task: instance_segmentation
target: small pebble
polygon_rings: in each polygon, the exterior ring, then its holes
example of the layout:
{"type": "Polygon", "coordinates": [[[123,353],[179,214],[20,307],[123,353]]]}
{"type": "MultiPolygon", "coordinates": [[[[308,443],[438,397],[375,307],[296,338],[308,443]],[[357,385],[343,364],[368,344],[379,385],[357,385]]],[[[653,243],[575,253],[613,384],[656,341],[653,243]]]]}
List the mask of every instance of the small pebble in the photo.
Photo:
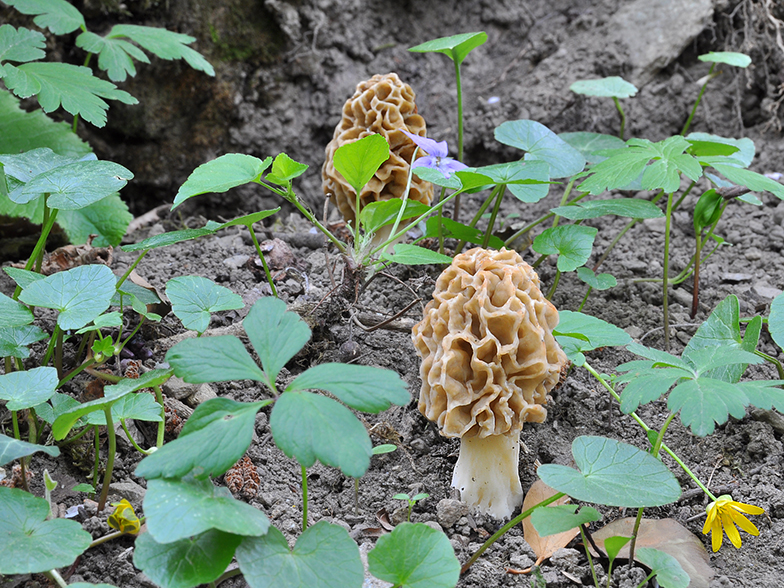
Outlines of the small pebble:
{"type": "Polygon", "coordinates": [[[738,273],[723,273],[721,276],[722,281],[727,282],[736,283],[745,281],[749,281],[754,277],[750,274],[738,273]]]}
{"type": "Polygon", "coordinates": [[[441,526],[445,528],[450,528],[462,517],[466,516],[469,510],[467,504],[461,501],[452,499],[443,499],[438,502],[436,509],[437,519],[441,526]]]}

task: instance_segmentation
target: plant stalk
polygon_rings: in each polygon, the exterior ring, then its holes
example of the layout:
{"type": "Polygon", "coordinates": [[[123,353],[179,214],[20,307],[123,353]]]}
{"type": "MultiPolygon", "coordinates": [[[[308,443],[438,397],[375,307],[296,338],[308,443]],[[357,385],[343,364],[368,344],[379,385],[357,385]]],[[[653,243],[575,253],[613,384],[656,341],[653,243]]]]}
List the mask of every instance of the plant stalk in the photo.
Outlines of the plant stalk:
{"type": "MultiPolygon", "coordinates": [[[[111,412],[111,406],[104,406],[104,412],[107,424],[107,433],[109,444],[108,455],[106,467],[102,489],[97,508],[98,512],[103,511],[107,499],[112,475],[116,450],[116,437],[111,412]]],[[[98,455],[96,455],[96,462],[98,459],[98,455]]]]}
{"type": "Polygon", "coordinates": [[[707,75],[707,80],[702,86],[699,92],[698,96],[687,120],[682,130],[681,131],[680,135],[685,135],[690,127],[692,121],[698,107],[701,101],[702,97],[709,82],[715,66],[715,61],[711,66],[707,75]]]}
{"type": "Polygon", "coordinates": [[[303,532],[307,530],[308,512],[308,491],[307,472],[305,466],[301,466],[302,487],[303,503],[303,511],[302,528],[303,532]]]}
{"type": "Polygon", "coordinates": [[[251,223],[248,223],[248,227],[252,241],[262,263],[266,278],[271,289],[272,295],[277,298],[278,296],[276,288],[267,263],[254,230],[251,223]]]}
{"type": "MultiPolygon", "coordinates": [[[[460,69],[460,65],[458,61],[453,58],[455,70],[457,97],[458,139],[458,161],[463,162],[463,110],[462,93],[460,69]]],[[[460,194],[458,193],[454,203],[453,216],[453,220],[459,222],[460,202],[460,194]]]]}

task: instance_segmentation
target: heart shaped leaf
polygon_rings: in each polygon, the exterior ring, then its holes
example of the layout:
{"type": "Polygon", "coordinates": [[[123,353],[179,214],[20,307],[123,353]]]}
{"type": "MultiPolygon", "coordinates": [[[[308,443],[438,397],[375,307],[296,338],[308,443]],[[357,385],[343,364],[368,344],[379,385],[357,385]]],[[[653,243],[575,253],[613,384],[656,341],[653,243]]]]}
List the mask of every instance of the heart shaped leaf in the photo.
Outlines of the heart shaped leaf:
{"type": "Polygon", "coordinates": [[[594,240],[598,232],[598,229],[581,225],[560,225],[553,228],[549,228],[535,238],[532,248],[539,254],[558,254],[557,267],[562,272],[568,272],[573,271],[586,263],[591,254],[594,240]]]}
{"type": "Polygon", "coordinates": [[[371,134],[356,141],[344,144],[336,150],[333,160],[334,167],[354,189],[356,194],[360,194],[362,189],[374,175],[379,168],[389,157],[389,145],[384,137],[378,134],[371,134]]]}
{"type": "Polygon", "coordinates": [[[241,297],[225,287],[221,286],[206,278],[195,276],[183,276],[170,279],[166,285],[166,293],[172,304],[172,311],[182,322],[186,328],[202,333],[208,328],[212,312],[230,310],[242,308],[244,304],[241,297]]]}
{"type": "Polygon", "coordinates": [[[21,303],[1,293],[0,294],[0,329],[22,326],[32,323],[34,319],[32,311],[27,307],[21,303]]]}
{"type": "Polygon", "coordinates": [[[541,479],[551,487],[581,501],[620,507],[640,507],[659,506],[673,502],[681,496],[681,490],[677,480],[662,462],[650,454],[631,445],[604,437],[580,436],[572,442],[572,451],[578,470],[555,464],[543,464],[537,471],[541,479]]]}
{"type": "Polygon", "coordinates": [[[699,61],[717,63],[722,63],[744,68],[748,67],[751,63],[751,58],[745,54],[737,52],[709,52],[709,53],[698,56],[699,61]]]}
{"type": "Polygon", "coordinates": [[[525,160],[543,160],[550,165],[549,177],[554,178],[570,177],[582,171],[586,162],[582,154],[571,146],[545,126],[538,122],[530,120],[505,121],[495,129],[494,134],[496,140],[504,144],[526,151],[525,160]]]}
{"type": "Polygon", "coordinates": [[[52,208],[66,210],[77,210],[95,203],[122,189],[134,175],[123,166],[109,161],[87,160],[60,166],[36,176],[24,186],[21,192],[24,201],[29,201],[44,194],[50,194],[46,204],[52,208]]]}
{"type": "Polygon", "coordinates": [[[0,400],[7,400],[6,409],[16,411],[33,407],[50,399],[55,393],[59,380],[56,369],[51,367],[38,367],[30,370],[13,372],[0,376],[0,400]]]}
{"type": "Polygon", "coordinates": [[[271,172],[267,175],[265,179],[272,183],[285,186],[289,184],[291,180],[301,175],[308,167],[308,165],[297,162],[283,152],[275,157],[273,162],[271,172]]]}
{"type": "Polygon", "coordinates": [[[168,544],[214,529],[241,536],[260,536],[266,534],[269,527],[269,521],[264,513],[257,509],[232,497],[230,491],[224,487],[215,487],[210,479],[198,480],[189,476],[182,479],[157,479],[149,481],[143,504],[149,532],[157,543],[168,544]]]}
{"type": "Polygon", "coordinates": [[[0,467],[14,460],[31,455],[37,452],[43,452],[55,457],[59,456],[60,452],[59,448],[55,446],[47,446],[39,445],[19,440],[0,434],[0,467]]]}
{"type": "MultiPolygon", "coordinates": [[[[161,405],[156,402],[152,395],[144,393],[139,394],[131,394],[122,397],[112,405],[112,416],[113,422],[117,422],[122,419],[131,419],[150,422],[159,422],[163,420],[161,405]]],[[[87,424],[105,426],[106,424],[106,418],[103,411],[97,411],[89,414],[86,418],[87,424]]]]}
{"type": "Polygon", "coordinates": [[[608,346],[616,346],[631,343],[631,337],[623,330],[600,319],[582,313],[570,311],[559,311],[559,323],[555,331],[556,339],[572,362],[579,366],[585,362],[585,358],[582,352],[608,346]]]}
{"type": "Polygon", "coordinates": [[[273,527],[262,537],[245,538],[236,550],[236,557],[246,582],[253,588],[361,588],[364,578],[363,568],[357,546],[344,528],[320,520],[300,535],[293,550],[289,549],[288,540],[280,531],[273,527]]]}
{"type": "Polygon", "coordinates": [[[588,96],[603,97],[628,98],[635,96],[638,90],[634,85],[617,76],[612,76],[599,79],[587,80],[580,80],[575,82],[570,86],[570,90],[575,93],[588,96]]]}
{"type": "Polygon", "coordinates": [[[35,325],[27,325],[23,326],[0,329],[0,357],[16,357],[22,359],[28,358],[30,353],[27,346],[33,343],[47,338],[48,334],[35,325]]]}
{"type": "Polygon", "coordinates": [[[576,269],[576,272],[580,280],[596,290],[605,290],[616,286],[617,282],[616,278],[610,274],[604,273],[596,275],[593,270],[587,267],[583,266],[576,269]]]}
{"type": "Polygon", "coordinates": [[[603,161],[608,158],[600,153],[609,149],[623,149],[627,144],[617,136],[598,133],[586,132],[570,132],[568,133],[561,133],[557,135],[575,149],[581,153],[588,163],[593,164],[603,161]]]}
{"type": "Polygon", "coordinates": [[[577,529],[584,524],[600,520],[602,515],[594,508],[585,506],[578,511],[579,505],[565,504],[536,509],[531,515],[531,522],[538,533],[542,536],[549,536],[567,532],[573,529],[577,529]]]}
{"type": "Polygon", "coordinates": [[[488,39],[486,32],[471,32],[435,39],[410,48],[409,51],[422,53],[431,52],[439,52],[447,56],[459,65],[473,49],[485,43],[488,39]]]}
{"type": "Polygon", "coordinates": [[[173,208],[190,198],[194,196],[210,192],[221,193],[233,188],[258,180],[264,172],[272,163],[272,157],[267,157],[264,161],[249,155],[233,153],[221,156],[196,168],[190,175],[186,181],[179,189],[173,203],[173,208]]]}
{"type": "Polygon", "coordinates": [[[400,588],[453,588],[458,582],[460,571],[460,564],[446,535],[422,523],[414,524],[405,522],[396,526],[392,533],[379,537],[375,547],[368,555],[369,572],[378,578],[391,583],[400,588]]]}

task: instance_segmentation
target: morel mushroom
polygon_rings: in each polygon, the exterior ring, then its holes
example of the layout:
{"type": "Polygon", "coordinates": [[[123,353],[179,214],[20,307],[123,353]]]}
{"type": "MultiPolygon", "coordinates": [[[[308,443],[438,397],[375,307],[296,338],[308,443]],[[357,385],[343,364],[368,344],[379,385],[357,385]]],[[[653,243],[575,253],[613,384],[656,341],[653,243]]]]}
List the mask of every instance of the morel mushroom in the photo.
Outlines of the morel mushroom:
{"type": "MultiPolygon", "coordinates": [[[[358,212],[356,208],[356,195],[350,185],[334,167],[333,162],[335,151],[343,145],[376,133],[384,136],[390,146],[390,156],[361,191],[360,198],[360,209],[372,202],[402,197],[406,187],[411,159],[417,146],[402,131],[406,131],[423,137],[427,134],[425,121],[417,112],[414,90],[407,84],[403,83],[394,72],[384,75],[374,75],[371,79],[358,84],[355,94],[344,104],[342,119],[335,130],[333,138],[326,148],[326,160],[322,169],[323,189],[340,211],[346,221],[354,221],[358,212]]],[[[433,186],[413,175],[408,198],[428,205],[433,197],[433,186]]]]}
{"type": "Polygon", "coordinates": [[[558,310],[540,293],[538,274],[513,250],[492,251],[476,248],[454,257],[453,262],[438,278],[432,300],[426,306],[423,320],[413,328],[413,342],[422,360],[419,410],[440,427],[443,436],[461,438],[460,451],[451,484],[460,491],[462,500],[495,518],[508,518],[522,502],[523,494],[518,471],[520,432],[525,421],[544,422],[547,393],[559,382],[561,369],[568,360],[551,333],[558,322],[558,310]]]}

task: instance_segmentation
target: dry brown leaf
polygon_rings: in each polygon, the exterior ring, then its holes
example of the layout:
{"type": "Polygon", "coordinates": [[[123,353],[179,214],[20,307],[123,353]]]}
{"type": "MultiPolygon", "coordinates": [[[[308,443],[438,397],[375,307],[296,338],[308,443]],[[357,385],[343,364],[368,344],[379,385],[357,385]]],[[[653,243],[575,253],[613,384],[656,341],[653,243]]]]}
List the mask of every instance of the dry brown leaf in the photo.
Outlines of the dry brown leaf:
{"type": "Polygon", "coordinates": [[[136,272],[136,270],[132,270],[128,277],[128,279],[136,285],[140,287],[148,290],[155,294],[161,302],[157,304],[151,304],[147,305],[147,311],[156,313],[163,317],[167,315],[171,310],[171,306],[169,303],[167,298],[155,287],[151,284],[143,277],[136,272]]]}
{"type": "MultiPolygon", "coordinates": [[[[709,556],[702,543],[697,537],[676,521],[668,518],[659,520],[643,519],[641,523],[635,549],[642,547],[654,548],[664,552],[676,558],[690,578],[689,588],[708,588],[709,584],[715,573],[709,564],[709,556]]],[[[591,535],[600,548],[604,550],[604,540],[613,536],[631,537],[635,521],[634,517],[616,520],[591,535]]],[[[619,553],[618,557],[628,559],[630,546],[627,544],[619,553]]]]}
{"type": "MultiPolygon", "coordinates": [[[[575,528],[559,534],[541,537],[532,524],[529,516],[522,523],[525,541],[531,546],[537,557],[535,565],[539,565],[554,554],[557,550],[568,545],[575,536],[579,534],[579,529],[575,528]]],[[[549,498],[558,492],[538,479],[531,487],[524,498],[522,509],[524,511],[549,498]]],[[[555,501],[552,506],[569,503],[569,497],[565,496],[555,501]]]]}

